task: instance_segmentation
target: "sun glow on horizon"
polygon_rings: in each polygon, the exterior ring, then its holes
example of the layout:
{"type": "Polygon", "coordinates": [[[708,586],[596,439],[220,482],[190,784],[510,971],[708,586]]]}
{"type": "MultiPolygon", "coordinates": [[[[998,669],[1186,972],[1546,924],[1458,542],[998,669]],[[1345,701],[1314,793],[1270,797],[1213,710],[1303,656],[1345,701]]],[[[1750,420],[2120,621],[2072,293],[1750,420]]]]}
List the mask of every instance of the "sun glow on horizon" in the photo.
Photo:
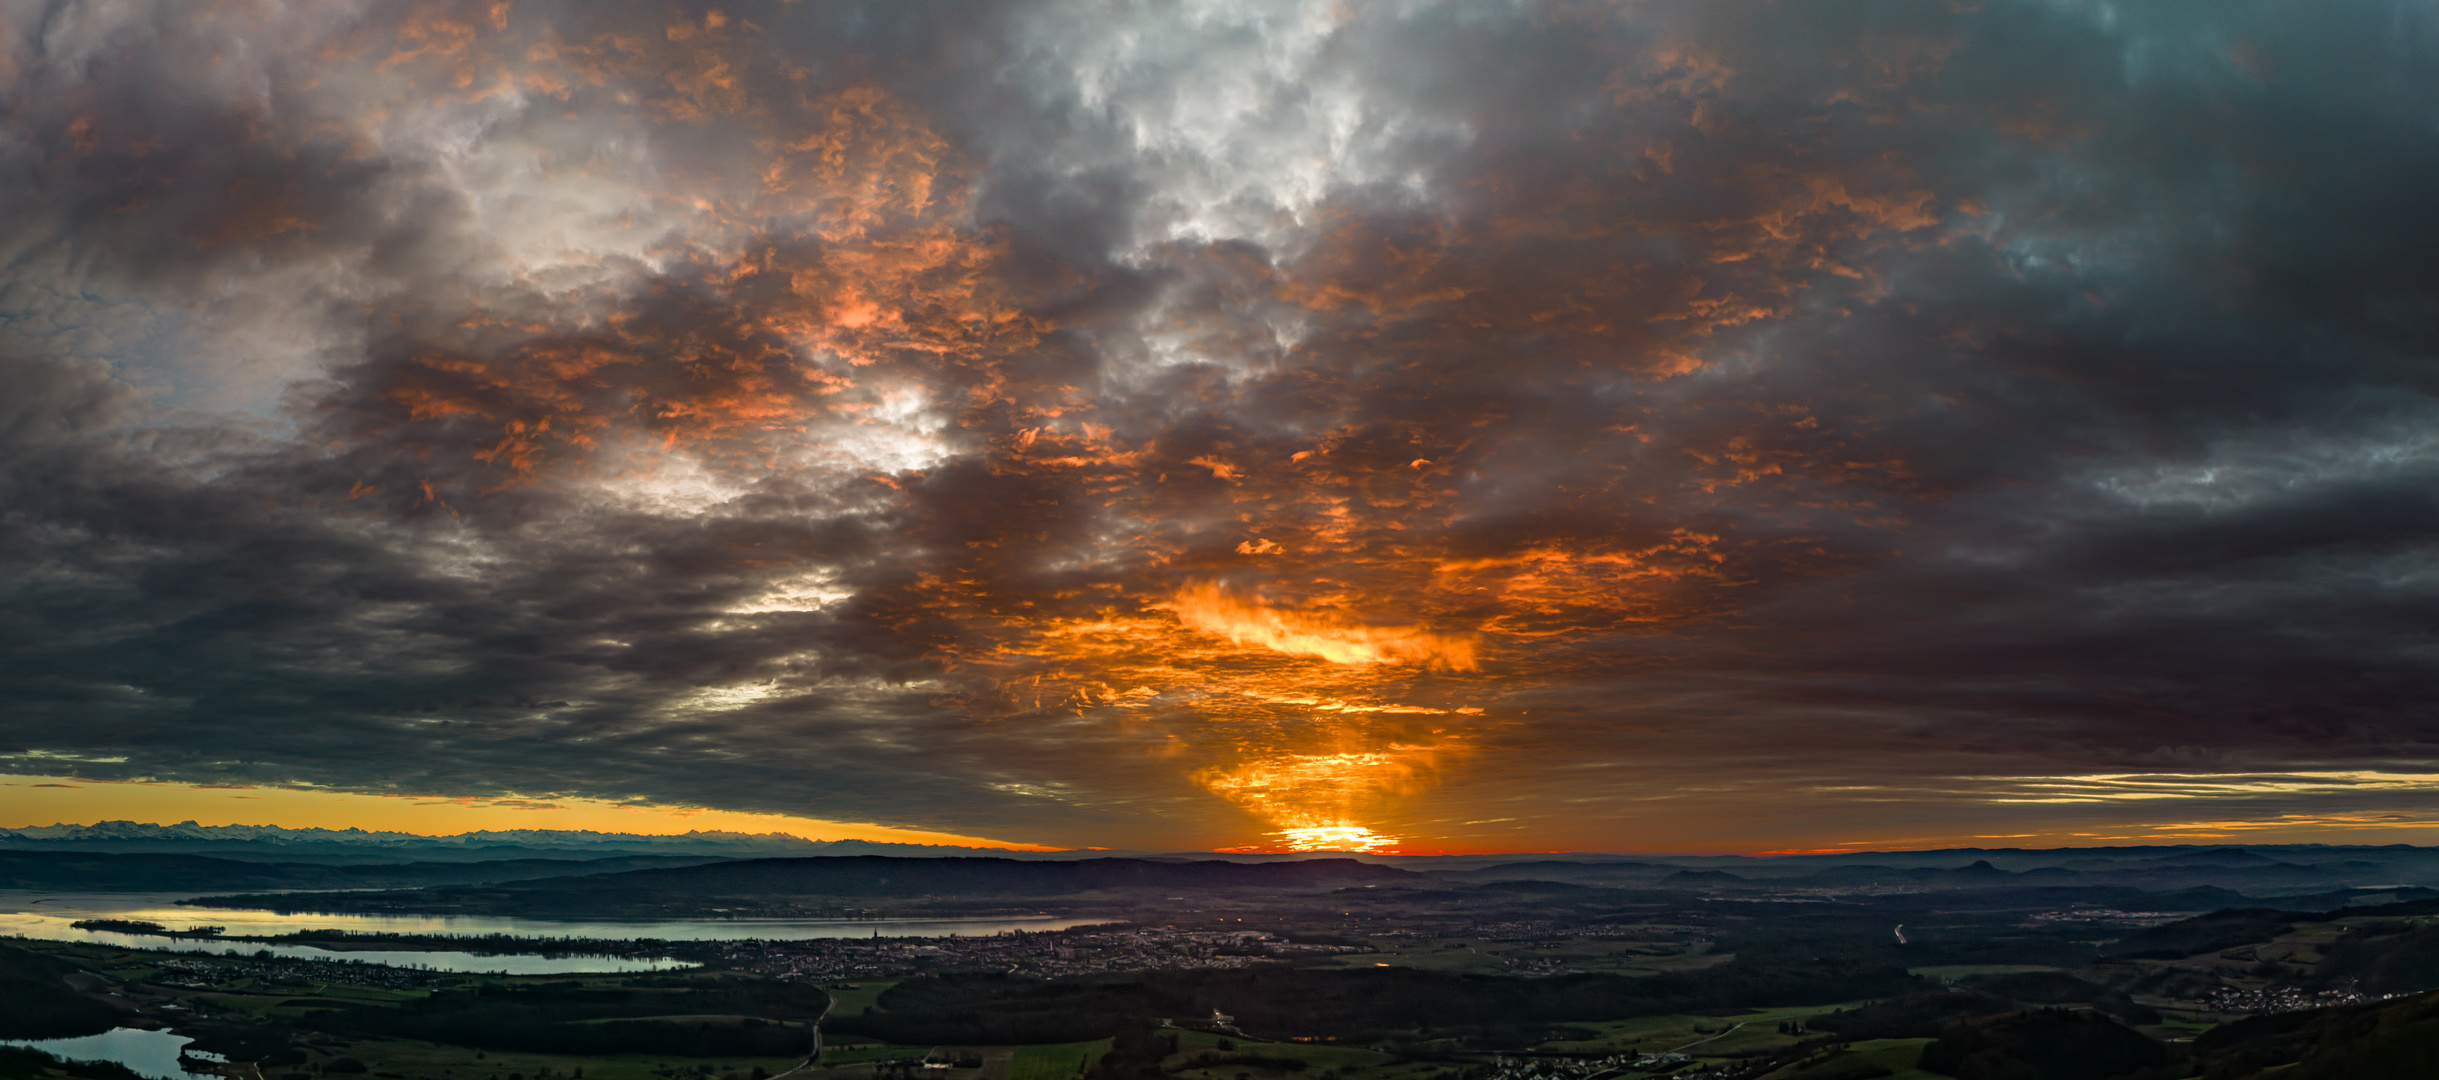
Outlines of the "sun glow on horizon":
{"type": "Polygon", "coordinates": [[[1383,853],[1398,843],[1398,838],[1381,835],[1366,827],[1351,825],[1333,825],[1284,829],[1279,834],[1286,843],[1286,850],[1299,852],[1322,851],[1348,851],[1370,853],[1383,853]]]}
{"type": "Polygon", "coordinates": [[[1019,850],[1062,850],[1055,848],[958,834],[782,815],[565,797],[467,797],[349,792],[307,787],[201,785],[136,780],[118,781],[44,775],[0,775],[0,828],[29,828],[63,822],[119,819],[164,822],[192,821],[205,826],[252,825],[445,835],[476,831],[561,830],[674,836],[692,831],[787,834],[810,840],[845,840],[1019,850]]]}
{"type": "Polygon", "coordinates": [[[1267,758],[1229,769],[1207,769],[1195,777],[1205,788],[1269,821],[1273,844],[1226,849],[1234,851],[1312,851],[1333,850],[1387,852],[1402,840],[1356,823],[1386,799],[1418,790],[1429,782],[1436,747],[1392,746],[1383,751],[1290,755],[1267,758]]]}

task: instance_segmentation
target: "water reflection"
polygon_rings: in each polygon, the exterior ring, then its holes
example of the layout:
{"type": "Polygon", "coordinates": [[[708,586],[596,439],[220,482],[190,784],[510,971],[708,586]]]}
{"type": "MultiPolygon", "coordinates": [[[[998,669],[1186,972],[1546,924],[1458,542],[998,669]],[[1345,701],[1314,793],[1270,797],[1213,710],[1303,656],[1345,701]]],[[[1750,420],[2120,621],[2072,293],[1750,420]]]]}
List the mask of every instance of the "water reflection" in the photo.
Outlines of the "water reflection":
{"type": "MultiPolygon", "coordinates": [[[[183,1067],[182,1048],[193,1039],[164,1032],[119,1027],[103,1034],[81,1037],[38,1040],[0,1040],[0,1045],[34,1049],[68,1061],[116,1063],[150,1080],[223,1080],[215,1075],[188,1071],[183,1067]]],[[[220,1060],[217,1056],[198,1053],[194,1056],[220,1060]]]]}
{"type": "Polygon", "coordinates": [[[787,940],[880,936],[895,937],[978,936],[1022,929],[1036,933],[1103,921],[1043,916],[961,920],[837,920],[725,919],[637,921],[575,921],[507,917],[296,914],[180,907],[175,902],[194,893],[56,893],[0,891],[0,935],[91,942],[158,951],[251,954],[262,948],[291,959],[352,960],[466,973],[553,974],[663,970],[690,965],[673,960],[586,956],[481,955],[475,952],[435,950],[326,950],[302,945],[273,945],[77,930],[69,924],[82,919],[109,918],[154,922],[176,930],[199,923],[221,926],[229,936],[277,935],[324,929],[403,934],[508,935],[537,938],[690,941],[758,939],[787,940]]]}

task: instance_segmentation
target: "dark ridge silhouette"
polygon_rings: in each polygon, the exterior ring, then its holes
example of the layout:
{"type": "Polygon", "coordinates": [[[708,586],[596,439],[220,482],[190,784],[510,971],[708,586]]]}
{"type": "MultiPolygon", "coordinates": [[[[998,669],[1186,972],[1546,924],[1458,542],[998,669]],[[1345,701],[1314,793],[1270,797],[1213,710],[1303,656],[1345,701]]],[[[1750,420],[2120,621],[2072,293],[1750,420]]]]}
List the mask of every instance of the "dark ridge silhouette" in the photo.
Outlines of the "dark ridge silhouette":
{"type": "Polygon", "coordinates": [[[884,856],[845,856],[748,860],[701,866],[633,871],[620,874],[526,882],[511,887],[521,890],[578,891],[607,887],[656,891],[701,891],[856,896],[969,895],[1054,896],[1104,890],[1142,888],[1209,890],[1244,889],[1314,889],[1356,884],[1388,884],[1418,880],[1412,872],[1343,858],[1250,864],[1215,860],[1183,863],[1137,859],[1098,859],[1040,862],[990,857],[915,859],[884,856]]]}
{"type": "Polygon", "coordinates": [[[2264,908],[2227,909],[2140,930],[2119,939],[2106,950],[2106,955],[2132,959],[2145,958],[2174,959],[2261,942],[2292,931],[2296,921],[2316,917],[2264,908]]]}
{"type": "Polygon", "coordinates": [[[522,859],[472,863],[419,862],[385,865],[334,865],[310,863],[271,863],[179,854],[48,851],[0,851],[0,888],[105,890],[248,889],[345,889],[413,887],[448,884],[469,884],[702,864],[718,860],[702,856],[628,856],[603,859],[522,859]]]}
{"type": "Polygon", "coordinates": [[[1949,1025],[1923,1052],[1920,1068],[1967,1080],[2109,1080],[2138,1070],[2163,1065],[2169,1060],[2166,1046],[2113,1021],[2089,1012],[2044,1009],[1989,1018],[1969,1018],[1949,1025]]]}
{"type": "Polygon", "coordinates": [[[2152,860],[2155,864],[2196,864],[2226,866],[2248,866],[2297,865],[2273,859],[2236,847],[2230,847],[2174,855],[2152,860]]]}
{"type": "Polygon", "coordinates": [[[2200,1036],[2193,1044],[2196,1059],[2186,1075],[2251,1077],[2273,1070],[2278,1080],[2414,1080],[2439,1075],[2439,994],[2425,994],[2403,1000],[2253,1017],[2223,1025],[2200,1036]]]}
{"type": "Polygon", "coordinates": [[[717,896],[928,897],[1056,897],[1106,891],[1143,890],[1221,892],[1233,890],[1319,890],[1355,885],[1423,881],[1408,871],[1341,858],[1250,864],[1224,861],[1180,862],[1112,858],[1054,862],[993,858],[899,858],[884,855],[743,860],[715,864],[512,882],[484,888],[450,887],[388,892],[219,896],[190,901],[200,906],[265,908],[284,911],[467,909],[471,905],[558,910],[696,900],[717,896]]]}

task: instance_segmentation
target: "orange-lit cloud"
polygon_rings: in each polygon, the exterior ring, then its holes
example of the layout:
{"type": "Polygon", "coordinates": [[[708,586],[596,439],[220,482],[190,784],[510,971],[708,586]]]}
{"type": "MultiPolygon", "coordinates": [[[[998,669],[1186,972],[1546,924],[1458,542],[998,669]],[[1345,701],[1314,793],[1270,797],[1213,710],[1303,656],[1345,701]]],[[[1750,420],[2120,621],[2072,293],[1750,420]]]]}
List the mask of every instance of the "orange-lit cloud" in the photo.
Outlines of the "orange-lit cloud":
{"type": "Polygon", "coordinates": [[[1188,628],[1286,654],[1317,657],[1338,664],[1396,663],[1468,671],[1477,668],[1473,642],[1461,636],[1433,633],[1414,626],[1367,626],[1325,614],[1276,607],[1237,598],[1214,582],[1182,587],[1166,605],[1188,628]]]}
{"type": "MultiPolygon", "coordinates": [[[[1450,5],[1219,4],[1186,21],[1164,8],[447,0],[298,4],[86,5],[48,22],[1,13],[0,328],[0,740],[9,768],[264,789],[527,792],[539,807],[649,787],[665,804],[1078,844],[1316,847],[1719,845],[1743,851],[1927,834],[1902,817],[2042,814],[2046,824],[1958,823],[1978,836],[2132,829],[2163,790],[2041,792],[2004,778],[2239,774],[2272,760],[2406,776],[2427,759],[2434,670],[2409,613],[2431,607],[2434,392],[2410,359],[2436,352],[2424,114],[2431,63],[2377,18],[2175,6],[2099,20],[2042,6],[1926,5],[1898,14],[1555,2],[1464,15],[1450,5]]],[[[2210,793],[2231,807],[2170,817],[2370,829],[2414,791],[2361,784],[2210,793]]]]}

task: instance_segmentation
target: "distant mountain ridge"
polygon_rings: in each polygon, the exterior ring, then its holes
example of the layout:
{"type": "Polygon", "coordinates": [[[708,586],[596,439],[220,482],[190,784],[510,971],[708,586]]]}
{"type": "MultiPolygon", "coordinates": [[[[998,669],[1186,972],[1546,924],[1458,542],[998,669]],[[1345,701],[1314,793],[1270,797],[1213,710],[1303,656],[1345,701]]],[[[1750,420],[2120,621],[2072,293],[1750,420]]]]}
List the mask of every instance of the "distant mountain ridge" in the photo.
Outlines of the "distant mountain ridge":
{"type": "Polygon", "coordinates": [[[782,832],[697,831],[668,835],[537,829],[472,831],[448,836],[372,830],[107,821],[0,829],[0,850],[197,855],[238,861],[346,865],[627,857],[676,857],[725,860],[858,856],[913,858],[988,858],[1049,862],[1125,858],[1165,862],[1225,861],[1252,865],[1342,858],[1436,874],[1449,881],[1542,880],[1611,885],[1654,885],[1683,870],[1702,876],[1677,879],[1675,886],[1771,888],[1807,881],[1814,885],[1886,888],[1970,884],[1977,875],[1992,884],[2115,884],[2159,890],[2218,884],[2261,895],[2394,885],[2439,886],[2439,849],[2396,845],[2172,845],[2035,849],[1981,848],[1762,855],[1634,855],[1588,852],[1422,855],[1355,853],[1156,852],[1082,849],[1040,851],[805,838],[782,832]]]}
{"type": "Polygon", "coordinates": [[[0,889],[103,891],[196,891],[242,889],[375,889],[492,883],[697,865],[721,861],[715,857],[672,855],[607,857],[584,859],[506,859],[471,862],[398,862],[375,864],[282,863],[159,852],[0,851],[0,889]]]}
{"type": "Polygon", "coordinates": [[[442,886],[390,892],[298,893],[207,897],[185,902],[208,907],[259,908],[287,912],[531,913],[592,917],[723,905],[716,910],[733,911],[750,898],[799,897],[911,900],[957,897],[1033,901],[1112,893],[1181,891],[1200,895],[1245,890],[1319,890],[1411,883],[1423,877],[1413,872],[1344,858],[1254,863],[1108,858],[1055,861],[982,857],[900,858],[881,855],[747,860],[507,882],[478,886],[442,886]]]}
{"type": "MultiPolygon", "coordinates": [[[[1594,904],[1707,902],[1723,910],[1791,888],[1849,890],[1869,884],[1863,895],[1940,894],[1943,904],[1959,909],[2118,906],[2148,910],[2199,911],[2257,902],[2241,893],[2179,877],[2176,891],[2150,890],[2051,867],[2016,874],[1984,861],[1944,869],[1832,868],[1764,884],[1719,871],[1670,871],[1665,867],[1636,863],[1643,886],[1536,880],[1533,876],[1488,880],[1478,872],[1417,871],[1347,858],[1265,861],[1110,858],[1027,860],[993,857],[824,856],[705,862],[698,865],[372,892],[221,895],[186,901],[201,906],[300,912],[522,915],[577,918],[775,915],[871,910],[875,903],[912,904],[934,914],[1014,901],[1080,903],[1105,913],[1132,910],[1128,906],[1255,891],[1269,897],[1300,893],[1335,907],[1493,902],[1594,904]]],[[[2331,898],[2342,904],[2398,894],[2351,890],[2331,898]]],[[[2253,875],[2246,868],[2220,871],[2238,878],[2253,875]]]]}
{"type": "Polygon", "coordinates": [[[672,835],[609,833],[587,830],[479,830],[456,834],[432,835],[395,831],[374,831],[351,827],[337,830],[314,827],[295,829],[270,825],[203,826],[190,819],[176,824],[154,824],[112,819],[89,825],[65,824],[0,830],[0,838],[75,842],[172,840],[295,843],[343,843],[385,845],[614,844],[655,843],[687,844],[708,843],[811,847],[864,843],[859,841],[816,841],[781,832],[755,834],[727,831],[695,831],[672,835]]]}
{"type": "MultiPolygon", "coordinates": [[[[1114,858],[1050,862],[987,857],[911,859],[876,856],[848,856],[813,859],[772,859],[620,872],[614,876],[617,888],[687,892],[792,893],[850,896],[897,896],[935,894],[1056,896],[1103,889],[1147,888],[1199,890],[1245,888],[1314,888],[1413,881],[1412,872],[1344,858],[1268,863],[1243,863],[1215,860],[1192,862],[1114,858]]],[[[611,880],[563,878],[522,883],[516,888],[555,891],[598,889],[611,880]]]]}
{"type": "Polygon", "coordinates": [[[458,861],[563,856],[582,858],[658,855],[721,858],[879,854],[917,856],[980,854],[1019,858],[1059,858],[1103,853],[1036,852],[850,840],[813,840],[782,832],[693,831],[667,835],[599,832],[587,830],[481,830],[443,836],[359,829],[290,828],[267,825],[203,826],[191,820],[171,825],[115,820],[86,825],[68,823],[0,830],[0,849],[208,855],[235,859],[333,861],[420,859],[458,861]]]}

